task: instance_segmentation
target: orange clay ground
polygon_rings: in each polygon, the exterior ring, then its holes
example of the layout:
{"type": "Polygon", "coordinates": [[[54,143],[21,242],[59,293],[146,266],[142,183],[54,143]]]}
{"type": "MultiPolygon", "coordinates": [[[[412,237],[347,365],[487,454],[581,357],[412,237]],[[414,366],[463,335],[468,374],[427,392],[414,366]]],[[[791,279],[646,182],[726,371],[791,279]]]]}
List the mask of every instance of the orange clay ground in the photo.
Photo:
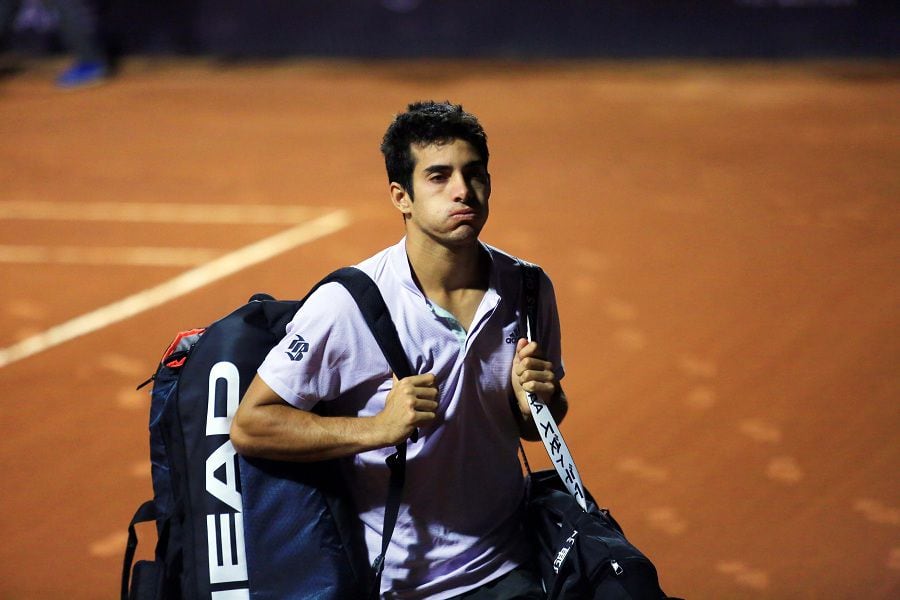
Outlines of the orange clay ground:
{"type": "MultiPolygon", "coordinates": [[[[0,599],[112,599],[118,590],[126,526],[136,506],[150,496],[146,391],[136,392],[176,331],[209,323],[259,291],[294,298],[330,269],[355,262],[398,240],[403,225],[390,205],[378,144],[389,119],[411,99],[453,99],[480,116],[490,136],[494,196],[484,240],[542,265],[553,278],[560,305],[571,412],[563,430],[587,484],[658,566],[667,592],[692,599],[900,598],[900,277],[900,71],[895,64],[507,63],[276,62],[253,64],[132,60],[103,87],[66,93],[51,86],[60,64],[39,62],[0,84],[0,353],[7,364],[0,369],[0,599]],[[151,305],[145,292],[213,260],[306,222],[313,224],[290,250],[151,305]],[[133,295],[148,302],[131,315],[99,310],[133,295]],[[78,332],[72,323],[88,323],[80,335],[57,344],[46,332],[78,332]],[[345,218],[328,233],[319,217],[345,218]]],[[[152,530],[145,528],[141,557],[152,551],[152,530]]],[[[543,465],[540,446],[528,446],[533,462],[543,465]]]]}

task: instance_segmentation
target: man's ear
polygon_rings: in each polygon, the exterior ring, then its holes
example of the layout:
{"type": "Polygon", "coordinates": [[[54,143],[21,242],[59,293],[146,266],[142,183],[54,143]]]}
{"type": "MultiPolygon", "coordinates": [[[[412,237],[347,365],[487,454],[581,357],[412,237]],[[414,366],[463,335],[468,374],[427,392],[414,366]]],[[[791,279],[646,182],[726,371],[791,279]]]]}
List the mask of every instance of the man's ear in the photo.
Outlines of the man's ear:
{"type": "Polygon", "coordinates": [[[411,211],[411,207],[412,199],[403,186],[396,182],[391,182],[390,187],[390,194],[393,205],[405,216],[409,215],[411,211]]]}

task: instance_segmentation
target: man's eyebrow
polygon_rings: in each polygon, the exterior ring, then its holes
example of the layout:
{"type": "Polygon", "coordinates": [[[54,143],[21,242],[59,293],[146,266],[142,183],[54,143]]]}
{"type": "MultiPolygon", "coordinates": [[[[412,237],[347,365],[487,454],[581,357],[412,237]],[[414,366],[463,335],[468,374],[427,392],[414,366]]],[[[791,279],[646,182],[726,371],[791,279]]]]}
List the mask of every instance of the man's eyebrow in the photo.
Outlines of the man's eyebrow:
{"type": "MultiPolygon", "coordinates": [[[[423,168],[423,171],[427,173],[444,172],[452,169],[452,165],[442,164],[434,164],[423,168]]],[[[462,168],[467,170],[470,169],[477,168],[481,169],[485,167],[484,161],[480,159],[476,159],[465,164],[462,168]]]]}

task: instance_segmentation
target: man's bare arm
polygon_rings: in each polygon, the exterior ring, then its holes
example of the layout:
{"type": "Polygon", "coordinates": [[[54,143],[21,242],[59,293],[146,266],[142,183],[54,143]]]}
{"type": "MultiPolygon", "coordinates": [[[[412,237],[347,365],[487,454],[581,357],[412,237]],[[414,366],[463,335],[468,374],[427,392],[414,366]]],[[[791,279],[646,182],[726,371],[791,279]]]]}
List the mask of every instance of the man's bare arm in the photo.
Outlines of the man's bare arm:
{"type": "Polygon", "coordinates": [[[323,416],[291,406],[276,393],[258,375],[251,383],[234,417],[231,428],[231,441],[239,454],[278,460],[302,462],[323,460],[347,456],[373,449],[395,445],[408,438],[414,429],[435,419],[437,388],[432,374],[425,374],[394,381],[394,386],[388,395],[384,410],[373,417],[349,417],[323,416]]]}

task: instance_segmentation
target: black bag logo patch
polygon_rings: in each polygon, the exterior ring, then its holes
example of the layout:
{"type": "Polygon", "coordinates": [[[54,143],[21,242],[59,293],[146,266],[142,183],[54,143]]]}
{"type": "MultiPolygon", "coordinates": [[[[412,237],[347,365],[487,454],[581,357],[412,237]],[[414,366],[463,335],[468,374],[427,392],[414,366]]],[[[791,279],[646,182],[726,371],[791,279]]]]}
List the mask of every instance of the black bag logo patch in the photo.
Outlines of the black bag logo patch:
{"type": "Polygon", "coordinates": [[[578,532],[576,529],[565,541],[565,542],[558,552],[553,564],[554,573],[558,574],[562,565],[575,543],[578,532]]]}

